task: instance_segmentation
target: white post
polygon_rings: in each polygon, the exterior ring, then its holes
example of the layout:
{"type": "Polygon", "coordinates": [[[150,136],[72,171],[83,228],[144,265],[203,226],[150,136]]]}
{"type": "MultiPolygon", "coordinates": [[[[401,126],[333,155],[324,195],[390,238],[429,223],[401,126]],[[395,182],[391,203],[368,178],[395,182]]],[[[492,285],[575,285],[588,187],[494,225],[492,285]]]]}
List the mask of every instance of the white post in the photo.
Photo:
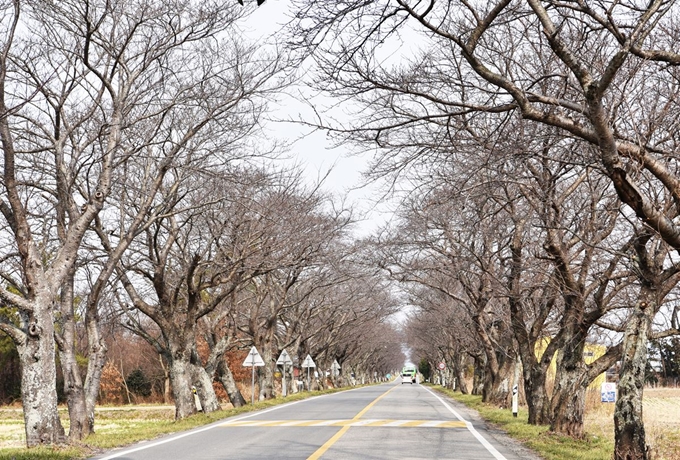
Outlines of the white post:
{"type": "Polygon", "coordinates": [[[254,391],[255,375],[255,371],[254,358],[253,361],[252,370],[251,389],[251,405],[254,405],[254,391]]]}
{"type": "Polygon", "coordinates": [[[283,366],[282,383],[282,396],[285,397],[287,396],[286,379],[285,380],[286,369],[286,365],[284,362],[283,366]]]}
{"type": "Polygon", "coordinates": [[[512,391],[512,406],[513,418],[518,416],[518,387],[520,375],[520,368],[521,362],[519,356],[517,356],[515,365],[514,374],[514,383],[512,391]]]}

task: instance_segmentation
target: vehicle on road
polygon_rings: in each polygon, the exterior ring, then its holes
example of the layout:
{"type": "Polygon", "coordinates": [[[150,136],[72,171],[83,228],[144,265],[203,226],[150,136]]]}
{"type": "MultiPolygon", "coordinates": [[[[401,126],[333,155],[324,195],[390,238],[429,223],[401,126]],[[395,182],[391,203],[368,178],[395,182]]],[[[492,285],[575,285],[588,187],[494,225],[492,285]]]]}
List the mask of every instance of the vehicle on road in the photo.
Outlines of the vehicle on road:
{"type": "Polygon", "coordinates": [[[404,366],[401,373],[402,382],[400,383],[408,383],[412,384],[417,382],[416,381],[417,369],[413,366],[404,366]]]}

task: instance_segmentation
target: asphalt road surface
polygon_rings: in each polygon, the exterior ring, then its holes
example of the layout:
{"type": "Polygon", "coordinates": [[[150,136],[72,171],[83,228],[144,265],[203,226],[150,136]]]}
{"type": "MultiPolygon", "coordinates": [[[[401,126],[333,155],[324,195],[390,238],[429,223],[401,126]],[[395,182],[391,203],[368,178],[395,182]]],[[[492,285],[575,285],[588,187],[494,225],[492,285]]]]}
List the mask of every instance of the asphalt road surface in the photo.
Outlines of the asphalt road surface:
{"type": "Polygon", "coordinates": [[[499,432],[487,429],[475,414],[456,402],[443,398],[422,385],[401,384],[398,378],[395,383],[361,388],[295,402],[260,411],[226,419],[204,427],[105,453],[96,459],[146,460],[289,459],[386,459],[395,460],[418,459],[497,460],[529,460],[539,458],[499,432]]]}

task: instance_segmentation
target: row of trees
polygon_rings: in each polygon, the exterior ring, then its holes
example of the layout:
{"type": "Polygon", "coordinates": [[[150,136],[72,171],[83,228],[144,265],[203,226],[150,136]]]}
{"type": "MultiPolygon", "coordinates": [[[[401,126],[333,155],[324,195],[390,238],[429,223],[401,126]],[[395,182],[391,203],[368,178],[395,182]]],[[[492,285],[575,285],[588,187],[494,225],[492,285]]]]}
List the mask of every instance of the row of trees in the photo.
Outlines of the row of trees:
{"type": "Polygon", "coordinates": [[[520,356],[532,423],[549,422],[553,430],[580,435],[583,391],[594,376],[622,360],[615,418],[616,459],[647,458],[641,402],[649,338],[678,333],[678,313],[673,291],[679,278],[676,252],[680,246],[678,226],[678,95],[677,2],[664,0],[616,2],[501,0],[490,2],[376,1],[345,0],[333,8],[322,8],[310,0],[295,1],[297,24],[289,39],[313,61],[319,88],[355,104],[348,125],[335,124],[329,116],[319,124],[364,149],[377,149],[372,170],[374,177],[406,176],[413,191],[401,211],[398,230],[383,240],[390,245],[385,264],[395,278],[413,284],[412,299],[419,310],[419,329],[450,363],[470,352],[484,370],[484,395],[489,400],[504,399],[499,389],[520,356]],[[606,354],[589,365],[583,359],[584,344],[596,338],[608,347],[606,354]],[[555,352],[558,371],[552,395],[545,395],[545,371],[555,352]],[[537,344],[548,339],[547,350],[537,358],[537,344]],[[431,331],[427,325],[448,325],[431,331]]]}
{"type": "Polygon", "coordinates": [[[179,419],[194,412],[190,386],[195,384],[206,411],[218,407],[211,381],[219,378],[233,402],[239,398],[223,354],[231,348],[255,344],[267,362],[259,396],[270,397],[277,354],[284,347],[294,355],[312,354],[318,361],[386,373],[403,362],[398,336],[385,321],[396,305],[377,266],[405,285],[418,314],[409,325],[426,355],[441,357],[460,372],[466,355],[476,359],[479,389],[487,401],[505,401],[509,374],[520,358],[531,423],[549,423],[553,430],[579,436],[582,432],[583,396],[589,381],[618,361],[622,361],[615,417],[616,458],[647,458],[641,404],[649,339],[678,334],[680,320],[674,290],[680,276],[678,215],[680,196],[677,156],[677,5],[669,0],[610,2],[511,0],[484,2],[339,1],[332,8],[307,0],[291,1],[296,20],[289,30],[289,56],[247,46],[235,25],[248,9],[222,1],[114,2],[100,0],[48,2],[12,0],[0,5],[0,136],[3,154],[1,211],[6,222],[1,241],[2,278],[0,328],[16,346],[22,374],[22,398],[29,446],[65,440],[56,407],[56,346],[69,408],[70,439],[81,439],[94,428],[94,408],[106,355],[102,324],[123,325],[149,342],[166,363],[179,419]],[[353,103],[342,107],[356,112],[347,127],[321,121],[344,141],[375,152],[371,175],[410,186],[393,228],[384,231],[373,246],[348,240],[352,214],[304,183],[296,173],[261,166],[280,148],[254,140],[269,98],[290,83],[296,63],[305,65],[319,89],[353,103]],[[592,362],[582,359],[587,341],[606,344],[607,352],[592,362]],[[551,393],[546,385],[546,372],[553,355],[558,369],[551,393]],[[79,373],[79,351],[88,358],[85,378],[79,373]],[[377,343],[369,337],[394,337],[396,343],[377,343]]]}
{"type": "Polygon", "coordinates": [[[180,0],[176,2],[80,0],[52,2],[14,0],[0,3],[0,139],[2,146],[1,244],[0,329],[16,348],[21,374],[21,393],[28,446],[65,442],[66,436],[57,410],[56,365],[60,366],[70,422],[69,440],[81,440],[95,429],[94,410],[107,357],[108,329],[124,327],[151,343],[167,368],[178,419],[196,412],[190,386],[195,385],[206,412],[219,408],[212,383],[218,378],[235,404],[241,399],[224,355],[228,350],[256,345],[267,362],[261,397],[271,396],[276,357],[284,346],[292,355],[311,353],[322,363],[338,359],[344,367],[380,371],[396,367],[403,358],[368,340],[356,341],[357,334],[389,328],[384,321],[396,306],[375,270],[356,261],[360,250],[347,237],[352,215],[316,189],[304,184],[297,172],[266,167],[281,148],[257,135],[269,100],[292,79],[288,57],[243,42],[237,24],[250,10],[232,2],[180,0]]]}
{"type": "MultiPolygon", "coordinates": [[[[507,158],[485,157],[485,164],[476,163],[473,175],[459,168],[456,181],[427,189],[427,194],[411,197],[411,206],[401,214],[401,225],[385,243],[392,248],[386,255],[393,277],[415,285],[410,297],[421,313],[412,317],[413,334],[426,333],[421,340],[430,359],[445,359],[461,380],[468,356],[475,359],[477,368],[483,371],[479,386],[485,400],[506,404],[517,358],[521,358],[530,422],[548,424],[556,431],[581,437],[585,390],[591,382],[622,358],[626,325],[633,321],[631,308],[641,298],[646,299],[646,289],[653,291],[657,304],[653,334],[657,339],[677,332],[677,301],[674,289],[679,276],[668,247],[658,238],[619,212],[617,196],[610,188],[597,186],[602,175],[562,153],[555,162],[520,159],[527,170],[506,163],[507,158]],[[589,342],[606,346],[606,353],[594,360],[586,358],[589,342]],[[551,393],[547,394],[546,378],[553,357],[558,367],[551,393]]],[[[643,368],[647,362],[646,341],[641,356],[643,368]]],[[[501,139],[494,145],[503,149],[501,139]]],[[[530,139],[540,138],[534,131],[530,139]]]]}

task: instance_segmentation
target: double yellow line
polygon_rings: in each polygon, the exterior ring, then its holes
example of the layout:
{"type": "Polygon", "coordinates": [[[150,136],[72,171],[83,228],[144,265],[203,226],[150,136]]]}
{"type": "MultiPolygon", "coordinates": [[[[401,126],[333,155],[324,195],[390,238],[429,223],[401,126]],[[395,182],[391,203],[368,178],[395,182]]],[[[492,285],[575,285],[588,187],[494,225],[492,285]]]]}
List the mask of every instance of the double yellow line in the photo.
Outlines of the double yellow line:
{"type": "MultiPolygon", "coordinates": [[[[307,460],[317,460],[336,442],[349,430],[350,425],[344,426],[332,437],[308,458],[307,460]]],[[[392,388],[381,395],[369,404],[356,415],[351,421],[357,421],[381,399],[397,387],[393,386],[392,388]]]]}

